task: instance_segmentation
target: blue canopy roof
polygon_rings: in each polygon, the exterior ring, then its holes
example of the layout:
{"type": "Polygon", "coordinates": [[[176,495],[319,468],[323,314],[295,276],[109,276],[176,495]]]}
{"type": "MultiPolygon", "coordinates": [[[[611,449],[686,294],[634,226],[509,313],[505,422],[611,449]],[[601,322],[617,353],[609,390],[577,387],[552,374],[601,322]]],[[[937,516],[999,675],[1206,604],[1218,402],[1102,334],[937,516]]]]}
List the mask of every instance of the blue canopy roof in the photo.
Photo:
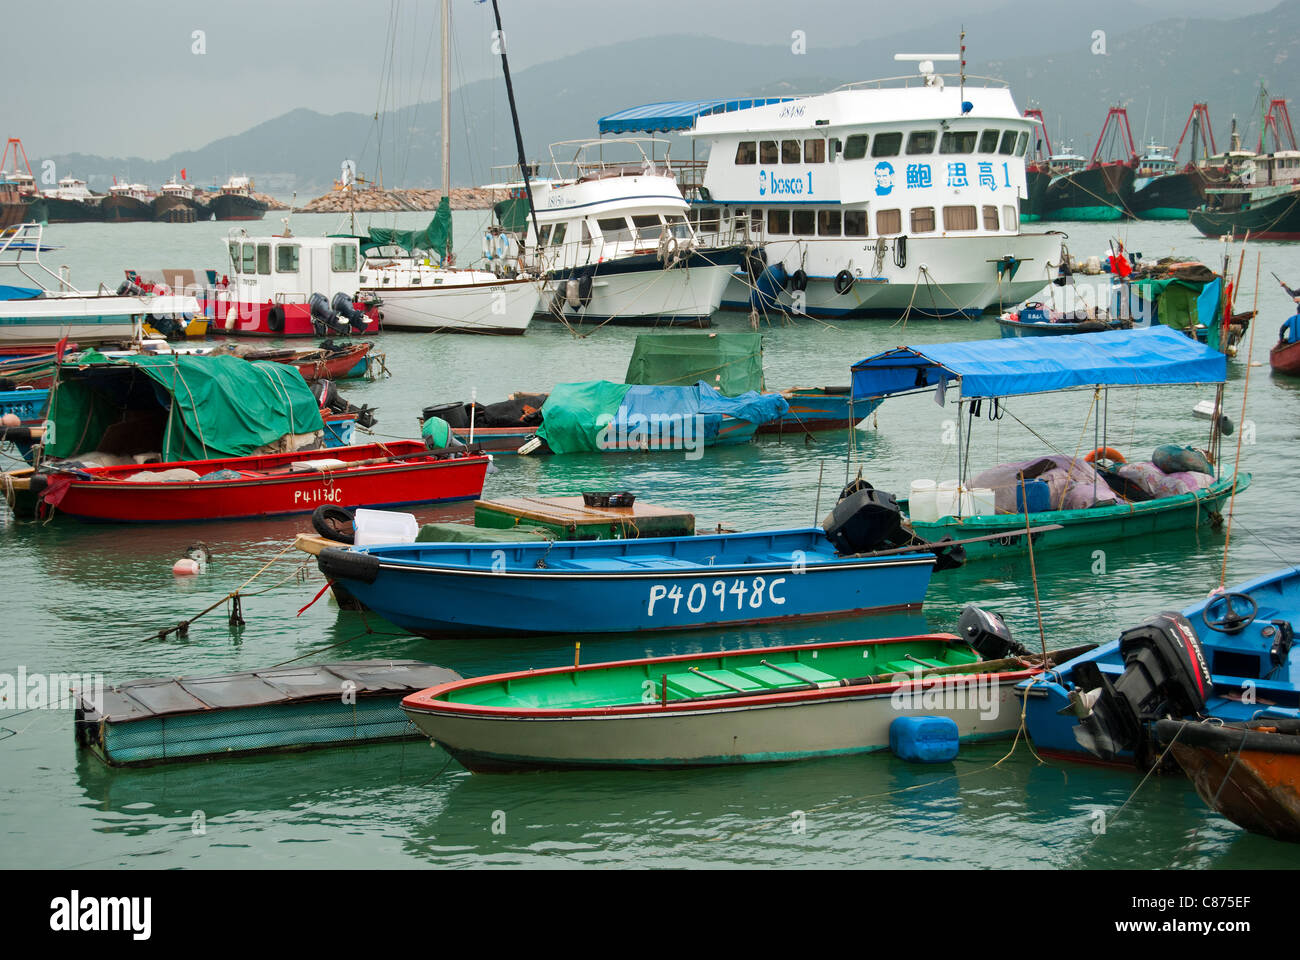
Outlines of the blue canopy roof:
{"type": "Polygon", "coordinates": [[[1047,392],[1097,385],[1152,385],[1225,382],[1226,356],[1171,328],[1159,325],[1148,328],[1050,337],[1015,338],[901,347],[865,359],[852,366],[853,399],[857,400],[934,388],[939,381],[957,381],[962,398],[997,397],[1047,392]]]}
{"type": "Polygon", "coordinates": [[[598,119],[599,131],[602,135],[608,133],[655,132],[692,129],[698,117],[718,113],[722,113],[791,100],[792,96],[767,98],[717,99],[662,102],[628,108],[598,119]]]}

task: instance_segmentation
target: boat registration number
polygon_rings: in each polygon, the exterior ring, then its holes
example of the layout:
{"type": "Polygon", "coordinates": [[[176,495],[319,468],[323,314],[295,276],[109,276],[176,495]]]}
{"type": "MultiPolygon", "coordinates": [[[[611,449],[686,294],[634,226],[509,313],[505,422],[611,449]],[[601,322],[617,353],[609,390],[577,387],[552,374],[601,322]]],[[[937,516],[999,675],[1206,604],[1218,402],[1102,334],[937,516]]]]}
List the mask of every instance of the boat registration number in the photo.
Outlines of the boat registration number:
{"type": "Polygon", "coordinates": [[[320,503],[341,502],[343,498],[343,490],[331,487],[308,490],[294,490],[294,503],[320,503]]]}
{"type": "Polygon", "coordinates": [[[768,604],[783,605],[787,599],[776,591],[786,582],[785,576],[769,579],[760,576],[752,578],[716,579],[708,586],[701,582],[694,583],[688,589],[679,584],[668,585],[660,583],[652,584],[649,589],[647,617],[655,617],[657,609],[660,614],[677,615],[683,608],[694,615],[703,612],[706,607],[715,607],[721,614],[731,610],[738,612],[748,609],[759,609],[768,604]]]}

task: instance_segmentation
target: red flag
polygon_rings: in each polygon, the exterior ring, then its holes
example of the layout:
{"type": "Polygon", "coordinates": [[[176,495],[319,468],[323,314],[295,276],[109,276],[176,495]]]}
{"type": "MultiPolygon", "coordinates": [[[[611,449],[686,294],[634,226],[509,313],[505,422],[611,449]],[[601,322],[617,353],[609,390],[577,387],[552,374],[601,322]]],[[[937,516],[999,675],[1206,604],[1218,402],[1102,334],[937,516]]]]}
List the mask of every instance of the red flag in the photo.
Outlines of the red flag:
{"type": "Polygon", "coordinates": [[[182,168],[180,172],[181,179],[184,180],[186,179],[186,169],[182,168]]]}
{"type": "Polygon", "coordinates": [[[55,347],[56,363],[61,364],[68,342],[66,334],[63,338],[58,341],[55,347]]]}

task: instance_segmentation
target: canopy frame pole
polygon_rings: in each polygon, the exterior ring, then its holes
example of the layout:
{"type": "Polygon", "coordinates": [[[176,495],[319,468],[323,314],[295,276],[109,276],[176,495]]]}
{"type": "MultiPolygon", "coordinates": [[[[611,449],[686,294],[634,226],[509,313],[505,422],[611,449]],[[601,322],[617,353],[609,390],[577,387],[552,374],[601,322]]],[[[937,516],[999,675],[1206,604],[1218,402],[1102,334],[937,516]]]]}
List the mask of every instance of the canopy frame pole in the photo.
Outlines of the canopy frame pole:
{"type": "MultiPolygon", "coordinates": [[[[1096,411],[1094,418],[1094,451],[1100,449],[1101,443],[1101,422],[1102,416],[1101,411],[1096,411]]],[[[1099,476],[1096,464],[1101,455],[1095,453],[1093,468],[1093,506],[1095,507],[1097,503],[1097,481],[1099,476]]],[[[1102,389],[1100,386],[1096,388],[1094,399],[1095,401],[1098,394],[1102,393],[1102,389]]]]}
{"type": "Polygon", "coordinates": [[[963,456],[963,444],[962,440],[963,428],[963,413],[964,399],[959,395],[958,400],[957,430],[958,462],[958,479],[957,516],[960,521],[962,517],[962,494],[965,487],[965,466],[963,456]]]}

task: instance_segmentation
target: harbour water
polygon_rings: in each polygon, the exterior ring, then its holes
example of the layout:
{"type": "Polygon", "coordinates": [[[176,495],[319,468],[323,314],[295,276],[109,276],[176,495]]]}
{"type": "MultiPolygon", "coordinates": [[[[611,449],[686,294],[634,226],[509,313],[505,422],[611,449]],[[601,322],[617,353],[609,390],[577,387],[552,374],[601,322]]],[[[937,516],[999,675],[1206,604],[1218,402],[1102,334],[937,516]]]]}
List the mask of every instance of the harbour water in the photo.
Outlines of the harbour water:
{"type": "MultiPolygon", "coordinates": [[[[735,769],[472,776],[424,742],[134,770],[111,770],[73,746],[71,710],[18,710],[0,709],[0,866],[98,867],[678,866],[755,866],[1264,868],[1294,865],[1294,848],[1243,831],[1207,810],[1184,780],[1117,770],[1036,760],[1023,741],[966,747],[951,765],[912,766],[884,754],[735,769]]],[[[572,662],[573,638],[423,640],[323,599],[299,614],[324,583],[318,571],[287,545],[308,519],[158,527],[17,524],[5,513],[0,530],[5,576],[0,672],[102,674],[108,683],[149,676],[211,675],[285,663],[385,657],[426,659],[468,675],[572,662]],[[245,628],[232,632],[221,608],[194,622],[186,637],[155,637],[239,586],[279,555],[244,593],[245,628]],[[198,539],[210,546],[213,565],[197,578],[173,578],[170,564],[198,539]]],[[[763,437],[750,446],[706,450],[700,460],[669,454],[500,458],[484,496],[555,495],[593,489],[631,489],[644,500],[695,511],[699,529],[746,529],[811,524],[826,512],[849,472],[902,495],[913,478],[955,479],[954,409],[914,396],[886,402],[857,435],[856,451],[842,435],[763,437]]],[[[377,437],[412,436],[421,407],[472,396],[485,403],[566,380],[622,379],[636,331],[605,326],[580,339],[558,324],[536,322],[524,338],[381,334],[391,379],[342,385],[349,400],[378,408],[377,437]]],[[[1228,470],[1241,435],[1241,466],[1255,481],[1236,503],[1226,569],[1229,584],[1295,563],[1300,381],[1270,377],[1266,355],[1292,305],[1269,275],[1300,281],[1295,246],[1250,244],[1237,309],[1251,308],[1257,251],[1263,256],[1246,421],[1240,416],[1248,359],[1230,361],[1227,412],[1239,428],[1224,444],[1228,470]]],[[[1042,617],[1049,647],[1105,639],[1154,612],[1183,607],[1219,584],[1225,536],[1205,529],[1038,556],[1042,617]]],[[[923,613],[780,627],[583,640],[582,661],[952,629],[963,604],[977,602],[1002,613],[1018,639],[1036,646],[1038,629],[1028,561],[977,564],[935,576],[923,613]]],[[[766,377],[769,388],[846,384],[851,362],[899,344],[997,337],[988,320],[764,323],[766,377]]],[[[118,285],[122,269],[220,265],[227,224],[56,225],[45,238],[63,246],[45,261],[69,266],[76,286],[118,285]]],[[[972,469],[1045,452],[1030,427],[1063,453],[1093,449],[1090,392],[1012,399],[1002,420],[974,425],[972,469]]],[[[1190,413],[1210,388],[1112,390],[1107,444],[1142,460],[1161,442],[1204,445],[1208,424],[1190,413]]],[[[1128,225],[1060,224],[1076,257],[1102,252],[1116,235],[1151,258],[1177,253],[1219,267],[1224,249],[1181,222],[1128,225]]],[[[483,213],[455,215],[462,263],[476,255],[483,213]]],[[[336,231],[338,217],[294,216],[299,235],[336,231]]],[[[468,519],[468,504],[415,511],[423,519],[468,519]]],[[[748,317],[722,313],[717,330],[749,330],[748,317]]],[[[396,226],[422,226],[428,215],[403,214],[396,226]]]]}

